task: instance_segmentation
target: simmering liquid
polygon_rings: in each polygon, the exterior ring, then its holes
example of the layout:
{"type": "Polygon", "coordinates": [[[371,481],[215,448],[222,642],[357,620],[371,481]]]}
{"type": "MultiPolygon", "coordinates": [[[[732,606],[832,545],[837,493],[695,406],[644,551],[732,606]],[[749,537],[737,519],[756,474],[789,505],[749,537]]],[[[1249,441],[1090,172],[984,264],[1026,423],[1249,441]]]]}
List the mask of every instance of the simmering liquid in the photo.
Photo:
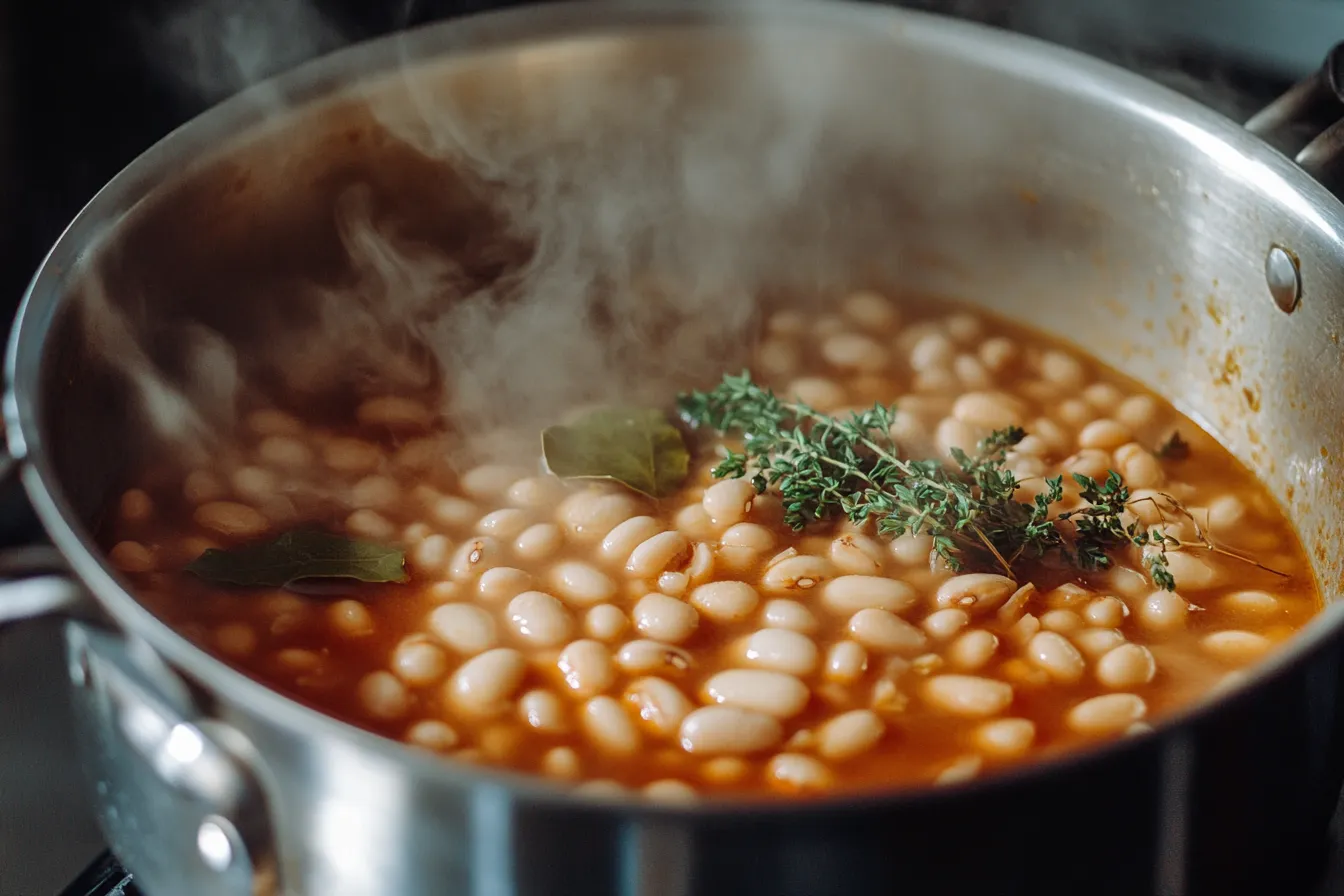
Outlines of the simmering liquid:
{"type": "Polygon", "coordinates": [[[1133,514],[1192,545],[1169,555],[1177,592],[1156,590],[1134,548],[1104,572],[1055,571],[1017,582],[994,569],[953,572],[933,554],[928,536],[884,537],[842,521],[795,532],[783,526],[779,497],[711,476],[721,445],[693,437],[692,472],[676,495],[656,502],[611,483],[560,480],[532,469],[488,464],[456,472],[439,463],[444,429],[418,396],[384,395],[365,400],[346,427],[320,426],[272,408],[252,412],[241,452],[170,483],[154,479],[124,493],[105,534],[111,557],[146,605],[204,647],[280,692],[356,725],[459,760],[509,767],[590,788],[632,788],[669,801],[729,794],[804,796],[955,782],[1101,740],[1129,736],[1215,690],[1288,639],[1321,605],[1296,534],[1256,479],[1210,437],[1152,393],[1068,347],[988,316],[942,306],[937,316],[869,292],[852,294],[823,317],[782,310],[768,320],[752,366],[753,377],[824,412],[895,402],[894,436],[908,456],[938,456],[1012,423],[1029,434],[1008,456],[1026,501],[1054,474],[1121,472],[1136,496],[1170,494],[1191,516],[1160,514],[1158,502],[1133,504],[1133,514]],[[325,596],[209,585],[182,569],[209,547],[234,547],[311,525],[404,549],[411,580],[325,596]],[[1174,430],[1189,444],[1182,457],[1157,456],[1174,430]]]}

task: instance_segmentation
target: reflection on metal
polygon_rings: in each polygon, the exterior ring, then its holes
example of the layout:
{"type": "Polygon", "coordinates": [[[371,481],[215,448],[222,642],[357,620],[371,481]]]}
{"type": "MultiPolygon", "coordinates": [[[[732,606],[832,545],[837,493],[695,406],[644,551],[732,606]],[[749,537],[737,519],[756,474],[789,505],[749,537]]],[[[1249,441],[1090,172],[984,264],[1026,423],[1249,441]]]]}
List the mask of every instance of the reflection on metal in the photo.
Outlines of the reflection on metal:
{"type": "Polygon", "coordinates": [[[1286,313],[1292,313],[1297,307],[1301,293],[1301,284],[1299,266],[1295,255],[1289,250],[1274,244],[1267,254],[1265,262],[1265,274],[1270,293],[1279,309],[1286,313]]]}

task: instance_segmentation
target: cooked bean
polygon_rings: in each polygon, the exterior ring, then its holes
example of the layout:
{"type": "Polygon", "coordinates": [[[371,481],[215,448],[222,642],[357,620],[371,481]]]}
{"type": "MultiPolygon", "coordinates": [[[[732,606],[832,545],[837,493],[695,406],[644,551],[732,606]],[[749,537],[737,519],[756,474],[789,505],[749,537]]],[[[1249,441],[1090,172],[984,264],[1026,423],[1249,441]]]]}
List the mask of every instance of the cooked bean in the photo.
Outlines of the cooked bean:
{"type": "Polygon", "coordinates": [[[1058,350],[1049,350],[1042,354],[1039,363],[1040,373],[1048,380],[1065,387],[1078,388],[1084,385],[1085,370],[1083,366],[1075,357],[1058,350]]]}
{"type": "Polygon", "coordinates": [[[1113,420],[1103,418],[1094,420],[1084,426],[1081,430],[1078,437],[1078,443],[1081,448],[1088,449],[1097,449],[1112,451],[1131,441],[1131,432],[1126,426],[1113,420]]]}
{"type": "Polygon", "coordinates": [[[617,665],[628,674],[640,674],[655,673],[663,675],[676,675],[686,671],[693,666],[691,655],[684,650],[672,645],[650,640],[641,639],[626,643],[618,650],[615,660],[617,665]]]}
{"type": "Polygon", "coordinates": [[[1204,636],[1200,643],[1205,652],[1216,658],[1225,662],[1241,664],[1251,662],[1260,658],[1272,648],[1273,642],[1261,635],[1252,632],[1232,630],[1211,633],[1204,636]]]}
{"type": "Polygon", "coordinates": [[[987,678],[954,674],[944,674],[930,678],[925,684],[923,690],[925,699],[932,705],[939,709],[954,715],[976,718],[996,715],[1006,710],[1013,700],[1013,688],[1007,683],[987,678]]]}
{"type": "Polygon", "coordinates": [[[254,652],[258,644],[258,638],[252,627],[244,623],[228,623],[218,627],[215,631],[215,644],[221,652],[229,656],[240,657],[246,656],[254,652]]]}
{"type": "Polygon", "coordinates": [[[368,714],[379,719],[393,719],[401,717],[408,711],[410,704],[410,697],[403,684],[389,672],[377,671],[367,675],[358,683],[357,692],[361,705],[368,714]]]}
{"type": "Polygon", "coordinates": [[[837,333],[824,339],[821,344],[821,355],[831,366],[848,371],[878,372],[886,368],[890,360],[887,350],[878,342],[866,336],[850,333],[837,333]]]}
{"type": "Polygon", "coordinates": [[[1108,652],[1097,661],[1095,673],[1098,681],[1106,687],[1118,690],[1131,689],[1151,682],[1156,672],[1156,663],[1150,651],[1141,645],[1127,643],[1118,646],[1108,652]]]}
{"type": "Polygon", "coordinates": [[[479,533],[492,536],[502,540],[510,540],[522,532],[530,524],[530,516],[526,511],[515,508],[504,508],[488,513],[478,521],[476,529],[479,533]]]}
{"type": "Polygon", "coordinates": [[[626,520],[613,528],[603,539],[599,552],[603,558],[611,562],[624,564],[634,549],[641,543],[663,531],[663,525],[650,516],[636,516],[626,520]]]}
{"type": "Polygon", "coordinates": [[[449,564],[450,576],[455,580],[464,581],[479,577],[486,571],[500,565],[504,551],[498,541],[488,536],[479,536],[468,540],[458,547],[449,564]]]}
{"type": "Polygon", "coordinates": [[[668,530],[645,540],[632,551],[626,564],[626,571],[633,576],[647,579],[656,577],[665,570],[683,568],[691,559],[691,543],[683,533],[668,530]]]}
{"type": "Polygon", "coordinates": [[[1166,477],[1160,462],[1148,451],[1136,443],[1131,443],[1116,449],[1114,456],[1119,472],[1130,487],[1135,489],[1159,487],[1164,484],[1166,477]]]}
{"type": "Polygon", "coordinates": [[[448,665],[447,657],[443,651],[423,636],[412,635],[402,640],[393,651],[391,662],[391,669],[401,680],[413,686],[423,686],[432,684],[443,678],[447,671],[448,665]]]}
{"type": "Polygon", "coordinates": [[[1277,598],[1267,592],[1255,590],[1244,590],[1228,594],[1220,599],[1220,604],[1233,612],[1249,614],[1262,617],[1272,615],[1280,611],[1280,604],[1277,598]]]}
{"type": "Polygon", "coordinates": [[[694,710],[683,719],[679,732],[679,743],[686,752],[694,755],[711,754],[746,755],[770,749],[784,737],[781,723],[772,715],[739,708],[724,706],[706,706],[694,710]]]}
{"type": "Polygon", "coordinates": [[[592,697],[585,705],[581,717],[583,729],[589,740],[601,751],[610,755],[624,757],[633,756],[641,747],[641,738],[638,730],[629,716],[618,701],[608,696],[592,697]]]}
{"type": "Polygon", "coordinates": [[[659,591],[666,595],[678,597],[684,594],[690,586],[690,580],[688,574],[681,572],[664,572],[657,578],[657,586],[659,591]]]}
{"type": "Polygon", "coordinates": [[[470,657],[488,650],[497,644],[498,637],[494,618],[482,608],[471,604],[459,603],[449,603],[438,607],[431,612],[428,622],[430,630],[458,654],[470,657]]]}
{"type": "Polygon", "coordinates": [[[754,367],[774,378],[784,378],[796,373],[801,360],[801,354],[794,345],[784,340],[771,338],[764,341],[756,349],[754,367]]]}
{"type": "Polygon", "coordinates": [[[702,506],[714,525],[722,527],[730,526],[742,522],[750,511],[757,493],[755,488],[748,479],[725,479],[708,486],[701,500],[702,506]]]}
{"type": "Polygon", "coordinates": [[[632,619],[637,630],[649,638],[673,644],[677,644],[689,638],[699,625],[699,615],[693,607],[682,601],[661,593],[648,593],[638,601],[632,611],[632,619]]]}
{"type": "Polygon", "coordinates": [[[716,622],[725,623],[740,621],[747,618],[759,603],[759,595],[751,586],[744,582],[725,580],[699,585],[691,592],[689,603],[703,614],[716,622]]]}
{"type": "Polygon", "coordinates": [[[1134,431],[1140,431],[1152,425],[1159,411],[1157,403],[1150,395],[1136,395],[1125,399],[1115,409],[1114,416],[1117,421],[1127,426],[1134,431]]]}
{"type": "Polygon", "coordinates": [[[955,347],[944,333],[933,331],[920,336],[910,348],[908,359],[911,369],[918,372],[947,368],[955,354],[955,347]]]}
{"type": "Polygon", "coordinates": [[[244,539],[259,536],[267,532],[270,526],[269,521],[258,511],[244,504],[227,501],[211,501],[198,507],[194,514],[194,521],[202,527],[229,538],[244,539]]]}
{"type": "Polygon", "coordinates": [[[1005,718],[985,722],[976,729],[974,737],[976,745],[982,750],[1002,758],[1015,758],[1024,754],[1029,750],[1035,738],[1035,724],[1027,718],[1005,718]]]}
{"type": "Polygon", "coordinates": [[[610,600],[616,593],[617,589],[611,579],[595,567],[580,561],[569,560],[559,562],[552,567],[548,578],[552,589],[556,595],[573,605],[580,607],[586,607],[610,600]]]}
{"type": "Polygon", "coordinates": [[[569,728],[566,716],[566,708],[562,700],[553,692],[543,689],[533,689],[522,694],[518,701],[518,715],[523,724],[537,731],[548,734],[558,734],[566,732],[569,728]]]}
{"type": "Polygon", "coordinates": [[[1021,401],[1010,395],[1000,392],[969,392],[962,395],[952,404],[952,417],[965,424],[992,429],[1001,429],[1013,426],[1022,426],[1025,422],[1025,413],[1021,401]]]}
{"type": "Polygon", "coordinates": [[[625,689],[624,698],[653,735],[664,738],[670,738],[676,735],[684,718],[694,709],[693,704],[676,686],[664,679],[656,677],[644,677],[635,680],[625,689]]]}
{"type": "Polygon", "coordinates": [[[885,734],[885,724],[872,710],[860,709],[843,713],[828,720],[817,729],[817,752],[823,758],[834,761],[842,761],[853,758],[872,749],[885,734]]]}
{"type": "Polygon", "coordinates": [[[700,504],[686,505],[674,515],[673,522],[675,529],[692,540],[711,540],[715,531],[714,525],[700,504]]]}
{"type": "Polygon", "coordinates": [[[939,451],[944,455],[949,455],[955,447],[969,452],[973,450],[985,433],[983,427],[973,426],[951,417],[941,420],[935,432],[935,438],[939,451]]]}
{"type": "Polygon", "coordinates": [[[483,601],[496,604],[505,602],[525,591],[531,589],[534,583],[531,575],[522,570],[511,567],[498,566],[490,568],[482,572],[476,589],[483,601]]]}
{"type": "Polygon", "coordinates": [[[435,752],[447,752],[459,744],[460,738],[456,730],[446,723],[439,720],[422,720],[411,726],[407,731],[405,738],[408,743],[435,752]]]}
{"type": "Polygon", "coordinates": [[[1224,577],[1218,568],[1206,558],[1183,551],[1167,551],[1166,556],[1167,566],[1171,574],[1182,590],[1197,591],[1207,590],[1222,585],[1224,577]]]}
{"type": "Polygon", "coordinates": [[[694,803],[698,798],[696,791],[687,783],[672,779],[661,779],[650,783],[643,788],[643,795],[648,799],[663,803],[682,804],[694,803]]]}
{"type": "Polygon", "coordinates": [[[960,353],[953,359],[952,372],[963,387],[980,390],[989,389],[993,384],[993,378],[988,370],[976,356],[970,353],[960,353]]]}
{"type": "Polygon", "coordinates": [[[802,377],[793,380],[786,388],[783,393],[821,413],[828,413],[844,405],[847,400],[846,392],[841,386],[832,380],[820,377],[802,377]]]}
{"type": "Polygon", "coordinates": [[[830,788],[833,784],[833,776],[830,770],[825,764],[814,758],[800,753],[779,753],[767,763],[765,770],[766,781],[774,790],[788,794],[816,793],[830,788]]]}
{"type": "Polygon", "coordinates": [[[853,575],[843,575],[824,583],[821,590],[821,602],[831,612],[841,615],[851,614],[864,609],[875,609],[898,613],[905,612],[918,602],[919,596],[915,589],[902,581],[875,576],[853,575]]]}
{"type": "Polygon", "coordinates": [[[1088,624],[1103,628],[1114,628],[1119,626],[1128,614],[1128,609],[1124,602],[1114,597],[1106,596],[1091,601],[1084,610],[1084,615],[1088,624]]]}
{"type": "Polygon", "coordinates": [[[933,549],[933,541],[930,535],[919,535],[905,534],[893,540],[889,550],[896,562],[907,567],[928,567],[929,557],[933,549]]]}
{"type": "Polygon", "coordinates": [[[145,522],[152,518],[154,511],[154,504],[148,493],[141,489],[135,488],[126,491],[122,494],[119,504],[119,513],[122,520],[132,524],[145,522]]]}
{"type": "Polygon", "coordinates": [[[770,566],[761,577],[761,585],[764,590],[774,593],[792,593],[809,590],[834,577],[835,573],[834,566],[824,558],[808,555],[797,555],[782,560],[770,566]]]}
{"type": "Polygon", "coordinates": [[[571,536],[580,541],[591,541],[603,538],[619,524],[637,514],[637,503],[625,494],[615,494],[596,491],[582,491],[569,496],[557,508],[558,522],[567,529],[571,536]]]}
{"type": "Polygon", "coordinates": [[[799,632],[806,633],[814,631],[818,624],[816,618],[806,606],[796,601],[785,599],[772,599],[766,603],[763,613],[763,619],[768,626],[775,628],[788,629],[799,632]]]}
{"type": "Polygon", "coordinates": [[[477,509],[474,504],[456,496],[444,496],[435,500],[430,508],[430,513],[434,520],[440,524],[451,528],[468,526],[477,516],[477,509]]]}
{"type": "Polygon", "coordinates": [[[839,573],[855,575],[875,575],[881,572],[884,549],[876,541],[863,535],[845,534],[836,538],[830,543],[829,558],[839,573]]]}
{"type": "Polygon", "coordinates": [[[357,537],[378,540],[388,540],[396,535],[396,526],[385,517],[373,510],[362,509],[354,511],[345,519],[345,528],[348,533],[357,537]]]}
{"type": "Polygon", "coordinates": [[[538,647],[550,647],[565,643],[573,632],[574,620],[568,609],[552,595],[538,591],[526,591],[513,598],[508,604],[505,615],[516,636],[527,644],[538,647]]]}
{"type": "Polygon", "coordinates": [[[868,656],[863,646],[855,641],[841,641],[831,646],[827,653],[824,674],[827,679],[838,684],[852,684],[858,680],[868,668],[868,656]]]}
{"type": "Polygon", "coordinates": [[[218,500],[226,495],[226,488],[214,473],[208,471],[198,470],[190,473],[184,478],[183,487],[183,494],[186,499],[193,504],[199,505],[218,500]]]}
{"type": "Polygon", "coordinates": [[[1115,629],[1090,628],[1069,635],[1083,655],[1091,659],[1098,659],[1118,646],[1126,643],[1125,636],[1115,629]]]}
{"type": "Polygon", "coordinates": [[[815,669],[818,661],[818,650],[815,643],[807,636],[797,631],[784,628],[766,628],[755,632],[746,639],[743,651],[744,660],[752,666],[795,675],[807,675],[815,669]]]}
{"type": "Polygon", "coordinates": [[[1067,609],[1054,609],[1041,615],[1040,620],[1042,628],[1052,632],[1067,633],[1078,631],[1085,627],[1084,621],[1077,613],[1067,609]]]}
{"type": "Polygon", "coordinates": [[[591,638],[607,642],[617,640],[629,627],[629,621],[626,615],[616,606],[609,604],[600,604],[589,609],[586,614],[584,624],[584,630],[591,638]]]}
{"type": "Polygon", "coordinates": [[[780,719],[792,718],[804,709],[810,696],[808,688],[796,677],[783,673],[757,669],[729,669],[711,676],[704,684],[702,697],[705,701],[762,712],[780,719]]]}
{"type": "Polygon", "coordinates": [[[1150,594],[1138,608],[1138,620],[1145,626],[1158,632],[1171,632],[1184,628],[1189,610],[1189,604],[1177,594],[1167,591],[1158,591],[1150,594]]]}
{"type": "Polygon", "coordinates": [[[870,608],[856,612],[849,621],[848,630],[854,639],[869,649],[881,652],[904,653],[908,654],[923,650],[927,643],[927,637],[921,630],[886,610],[870,608]]]}
{"type": "Polygon", "coordinates": [[[507,497],[510,503],[518,507],[533,509],[548,507],[555,504],[564,497],[566,489],[562,482],[554,476],[529,476],[517,480],[508,488],[507,497]]]}
{"type": "Polygon", "coordinates": [[[563,546],[563,534],[558,526],[552,523],[538,523],[528,527],[518,534],[513,546],[515,554],[524,560],[537,561],[547,559],[555,554],[563,546]]]}
{"type": "Polygon", "coordinates": [[[374,630],[373,619],[367,608],[359,601],[347,599],[334,602],[328,609],[328,616],[333,627],[342,634],[348,637],[362,637],[372,634],[374,630]]]}
{"type": "Polygon", "coordinates": [[[1083,701],[1072,708],[1066,715],[1066,721],[1070,728],[1081,734],[1093,736],[1117,734],[1127,729],[1130,725],[1143,719],[1147,711],[1146,701],[1136,695],[1125,693],[1118,693],[1094,697],[1083,701]]]}
{"type": "Polygon", "coordinates": [[[1001,373],[1018,357],[1019,351],[1018,346],[1011,339],[1004,337],[991,337],[982,342],[978,350],[978,355],[982,363],[991,371],[995,373],[1001,373]]]}
{"type": "Polygon", "coordinates": [[[331,440],[323,447],[323,458],[328,467],[339,472],[354,474],[372,472],[382,461],[382,453],[378,446],[363,440],[343,437],[331,440]]]}
{"type": "Polygon", "coordinates": [[[848,295],[840,302],[841,313],[870,332],[885,333],[895,328],[900,318],[898,310],[887,298],[876,292],[868,290],[859,290],[848,295]]]}
{"type": "Polygon", "coordinates": [[[605,645],[595,640],[583,639],[569,643],[561,652],[556,662],[565,683],[576,695],[587,697],[602,693],[614,683],[615,677],[611,654],[605,645]]]}
{"type": "Polygon", "coordinates": [[[990,661],[998,648],[998,638],[992,633],[982,630],[972,630],[961,635],[948,646],[947,653],[949,661],[963,671],[978,671],[990,661]]]}
{"type": "Polygon", "coordinates": [[[713,576],[715,561],[714,553],[708,544],[702,542],[696,544],[693,549],[691,559],[685,571],[687,586],[704,584],[713,576]]]}
{"type": "Polygon", "coordinates": [[[946,608],[931,613],[922,623],[924,630],[932,637],[937,640],[947,640],[953,637],[969,624],[969,616],[965,611],[958,608],[946,608]]]}
{"type": "Polygon", "coordinates": [[[1041,631],[1032,637],[1027,646],[1027,654],[1031,661],[1058,682],[1066,684],[1075,683],[1081,679],[1086,670],[1086,661],[1076,647],[1055,631],[1041,631]]]}
{"type": "Polygon", "coordinates": [[[935,786],[950,786],[972,780],[979,774],[984,764],[984,760],[978,756],[965,756],[956,760],[942,769],[935,777],[933,782],[935,786]]]}
{"type": "Polygon", "coordinates": [[[563,746],[550,749],[542,756],[541,765],[542,771],[546,776],[560,780],[571,781],[577,779],[581,773],[581,763],[578,755],[572,748],[563,746]]]}
{"type": "Polygon", "coordinates": [[[936,603],[939,608],[957,607],[973,614],[996,609],[1018,590],[1017,584],[1005,576],[982,573],[956,575],[939,586],[936,595],[936,603]]]}
{"type": "Polygon", "coordinates": [[[114,567],[122,572],[135,573],[144,573],[153,571],[157,565],[155,557],[152,551],[139,542],[126,540],[117,544],[108,552],[108,557],[114,567]]]}
{"type": "Polygon", "coordinates": [[[521,684],[527,668],[526,660],[521,653],[510,648],[496,648],[472,657],[455,671],[445,687],[445,699],[459,711],[474,716],[493,716],[502,714],[508,710],[508,700],[521,684]]]}
{"type": "Polygon", "coordinates": [[[446,537],[440,534],[431,534],[423,538],[410,553],[408,558],[413,569],[426,575],[446,575],[451,549],[451,544],[446,537]]]}

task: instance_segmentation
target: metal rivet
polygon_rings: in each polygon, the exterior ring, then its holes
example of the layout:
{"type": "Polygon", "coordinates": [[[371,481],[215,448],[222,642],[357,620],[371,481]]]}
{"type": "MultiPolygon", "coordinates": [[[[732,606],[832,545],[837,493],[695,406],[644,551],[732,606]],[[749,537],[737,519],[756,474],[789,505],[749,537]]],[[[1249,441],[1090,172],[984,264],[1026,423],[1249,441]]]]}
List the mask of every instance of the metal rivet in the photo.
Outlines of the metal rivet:
{"type": "Polygon", "coordinates": [[[1301,294],[1301,284],[1299,263],[1295,255],[1289,250],[1276,244],[1271,246],[1265,259],[1265,277],[1271,295],[1278,308],[1286,313],[1292,313],[1297,307],[1301,294]]]}
{"type": "Polygon", "coordinates": [[[198,853],[206,866],[217,873],[227,871],[233,862],[235,854],[233,839],[230,835],[233,826],[224,820],[213,816],[200,823],[197,833],[197,843],[198,853]]]}

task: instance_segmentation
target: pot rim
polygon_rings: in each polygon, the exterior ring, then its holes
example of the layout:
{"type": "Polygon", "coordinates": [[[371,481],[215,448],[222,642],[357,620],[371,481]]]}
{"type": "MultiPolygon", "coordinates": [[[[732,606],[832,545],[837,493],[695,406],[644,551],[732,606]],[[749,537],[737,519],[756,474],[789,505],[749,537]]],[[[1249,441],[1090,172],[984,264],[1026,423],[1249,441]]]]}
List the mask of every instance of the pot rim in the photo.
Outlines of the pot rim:
{"type": "Polygon", "coordinates": [[[408,765],[417,774],[455,785],[494,786],[533,802],[657,817],[814,818],[872,807],[911,807],[926,801],[1009,791],[1055,775],[1098,765],[1215,713],[1321,650],[1344,630],[1344,600],[1332,600],[1286,646],[1253,667],[1239,686],[1198,702],[1156,724],[1154,732],[1064,753],[960,784],[843,794],[801,801],[773,799],[710,799],[692,806],[659,805],[636,796],[579,796],[538,776],[453,761],[367,731],[299,703],[198,648],[144,607],[121,585],[69,503],[51,465],[39,426],[38,390],[42,358],[57,310],[63,304],[62,280],[86,255],[102,229],[137,207],[180,174],[184,157],[194,162],[228,153],[233,135],[254,135],[258,127],[283,127],[287,114],[276,110],[333,101],[404,66],[463,62],[473,55],[560,40],[614,35],[656,27],[740,29],[762,21],[769,27],[826,27],[872,39],[894,36],[970,58],[1000,58],[1022,79],[1055,85],[1137,115],[1194,146],[1208,159],[1286,200],[1292,210],[1344,252],[1344,210],[1334,196],[1275,149],[1213,110],[1136,74],[1075,51],[988,26],[912,10],[880,7],[851,0],[789,0],[771,5],[770,11],[706,0],[659,0],[630,7],[591,0],[576,1],[485,13],[432,24],[338,50],[247,89],[180,126],[126,166],[84,206],[44,258],[24,294],[6,348],[3,411],[10,454],[21,461],[20,478],[37,515],[78,578],[126,632],[145,641],[176,667],[223,698],[283,729],[341,739],[381,761],[408,765]]]}

